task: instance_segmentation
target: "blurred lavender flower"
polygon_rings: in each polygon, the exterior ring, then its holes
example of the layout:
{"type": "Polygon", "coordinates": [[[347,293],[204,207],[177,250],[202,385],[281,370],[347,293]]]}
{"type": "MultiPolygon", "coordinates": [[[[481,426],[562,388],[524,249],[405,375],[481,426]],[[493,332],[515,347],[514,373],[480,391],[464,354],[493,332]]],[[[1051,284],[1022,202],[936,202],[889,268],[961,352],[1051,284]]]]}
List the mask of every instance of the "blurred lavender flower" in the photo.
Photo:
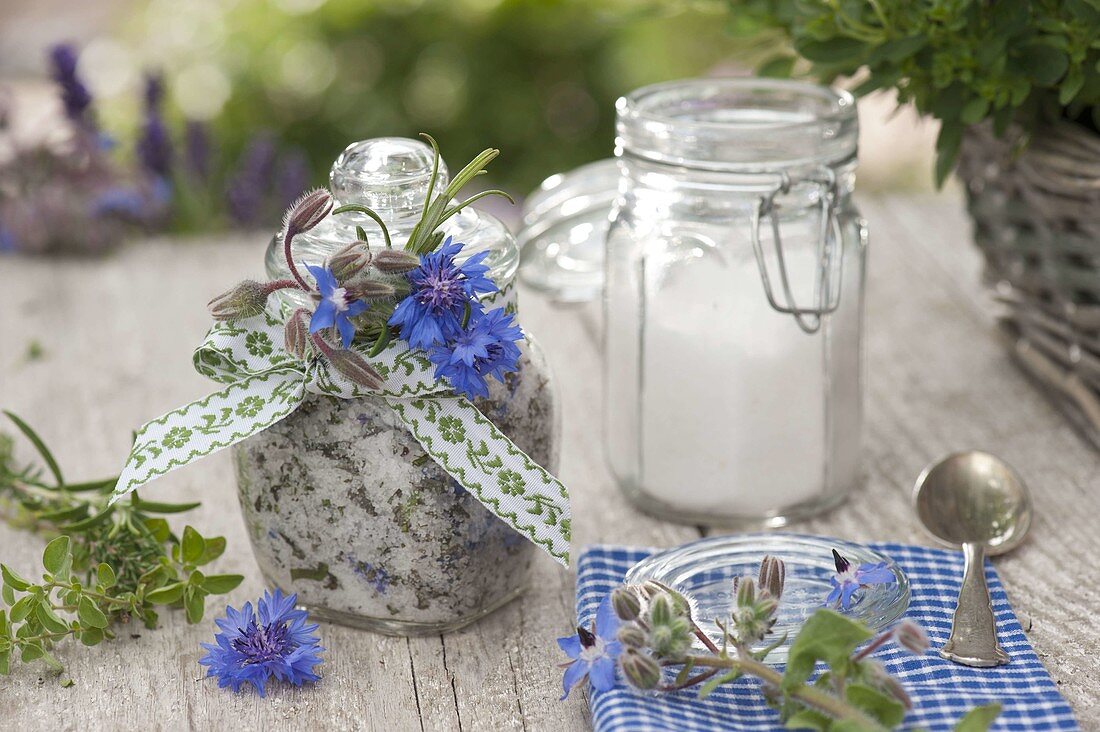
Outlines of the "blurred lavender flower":
{"type": "Polygon", "coordinates": [[[252,139],[242,157],[242,161],[237,171],[230,179],[226,196],[229,213],[236,223],[250,227],[259,223],[264,212],[265,197],[270,188],[270,182],[274,171],[276,155],[275,141],[270,133],[261,133],[252,139]]]}
{"type": "Polygon", "coordinates": [[[290,207],[309,187],[310,173],[308,160],[302,149],[294,148],[281,155],[278,165],[275,190],[279,207],[283,209],[290,207]]]}
{"type": "Polygon", "coordinates": [[[206,124],[192,120],[186,123],[185,130],[185,155],[187,171],[190,175],[199,181],[205,181],[209,179],[212,153],[209,130],[206,124]]]}
{"type": "Polygon", "coordinates": [[[0,225],[0,253],[7,253],[14,252],[17,247],[17,242],[13,233],[1,224],[0,225]]]}
{"type": "Polygon", "coordinates": [[[92,201],[90,214],[97,217],[114,216],[134,221],[143,220],[146,208],[146,199],[137,188],[126,186],[116,186],[107,189],[92,201]]]}
{"type": "Polygon", "coordinates": [[[145,82],[145,118],[137,144],[137,155],[144,169],[157,176],[167,179],[170,173],[171,163],[173,155],[171,138],[164,120],[161,107],[164,95],[163,78],[158,74],[147,74],[145,82]]]}
{"type": "Polygon", "coordinates": [[[51,75],[60,88],[65,114],[71,121],[90,124],[87,113],[92,101],[91,93],[77,75],[77,52],[72,44],[59,44],[52,47],[49,54],[52,68],[51,75]]]}

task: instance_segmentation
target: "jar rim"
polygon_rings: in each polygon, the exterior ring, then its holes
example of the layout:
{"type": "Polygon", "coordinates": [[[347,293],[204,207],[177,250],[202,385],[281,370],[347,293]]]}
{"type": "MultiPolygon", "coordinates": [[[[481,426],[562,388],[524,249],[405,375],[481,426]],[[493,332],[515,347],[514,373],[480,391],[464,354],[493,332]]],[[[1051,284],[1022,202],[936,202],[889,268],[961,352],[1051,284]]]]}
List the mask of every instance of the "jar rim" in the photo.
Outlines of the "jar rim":
{"type": "Polygon", "coordinates": [[[807,82],[775,79],[717,77],[669,81],[640,88],[617,100],[616,155],[626,152],[658,162],[717,170],[778,169],[814,163],[832,165],[851,157],[857,148],[858,122],[855,100],[850,92],[807,82]]]}

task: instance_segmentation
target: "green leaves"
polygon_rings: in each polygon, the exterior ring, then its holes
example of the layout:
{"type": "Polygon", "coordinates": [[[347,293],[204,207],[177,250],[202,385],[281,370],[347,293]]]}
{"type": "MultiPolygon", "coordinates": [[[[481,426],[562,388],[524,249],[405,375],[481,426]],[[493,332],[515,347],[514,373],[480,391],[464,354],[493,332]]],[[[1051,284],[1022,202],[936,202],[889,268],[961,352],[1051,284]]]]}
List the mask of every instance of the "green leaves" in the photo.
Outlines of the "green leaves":
{"type": "Polygon", "coordinates": [[[78,605],[78,617],[81,623],[89,627],[101,629],[106,628],[108,624],[108,620],[106,616],[96,605],[93,601],[86,596],[82,596],[78,605]]]}
{"type": "Polygon", "coordinates": [[[45,664],[54,673],[63,668],[50,651],[68,637],[90,647],[114,637],[110,626],[120,619],[135,618],[151,629],[157,625],[156,604],[182,607],[190,623],[203,618],[206,596],[232,591],[244,579],[239,575],[205,574],[197,569],[218,559],[227,550],[224,537],[205,537],[188,525],[178,540],[167,521],[149,514],[174,514],[191,510],[200,504],[148,501],[136,495],[108,506],[117,478],[65,485],[57,460],[37,433],[18,417],[7,415],[36,450],[45,467],[14,468],[10,440],[0,433],[0,498],[10,502],[33,520],[27,524],[54,537],[42,551],[42,582],[29,581],[9,566],[0,563],[0,674],[9,673],[12,657],[45,664]],[[39,478],[44,472],[52,477],[56,485],[48,485],[39,478]]]}
{"type": "Polygon", "coordinates": [[[60,536],[48,543],[44,551],[42,562],[46,570],[56,577],[67,578],[71,566],[72,558],[70,551],[70,536],[60,536]]]}
{"type": "MultiPolygon", "coordinates": [[[[939,1],[928,3],[918,11],[903,2],[797,2],[735,3],[729,0],[739,25],[755,29],[777,28],[786,34],[814,78],[827,83],[858,71],[862,80],[856,92],[862,94],[875,89],[895,88],[902,103],[913,103],[918,110],[939,120],[950,131],[937,149],[936,180],[941,185],[957,162],[957,141],[966,126],[992,120],[999,135],[1013,123],[1030,133],[1053,116],[1074,119],[1091,114],[1100,124],[1100,45],[1100,11],[1094,1],[1063,3],[1037,3],[1026,0],[999,0],[995,2],[939,1]]],[[[778,56],[760,68],[763,75],[784,75],[791,70],[786,59],[778,56]]]]}
{"type": "Polygon", "coordinates": [[[816,662],[823,661],[831,668],[844,668],[853,652],[858,645],[871,638],[872,634],[865,626],[832,610],[823,608],[815,612],[805,623],[792,644],[789,652],[787,668],[783,678],[782,687],[786,691],[805,683],[813,673],[816,662]]]}
{"type": "Polygon", "coordinates": [[[25,591],[30,587],[30,583],[14,572],[11,568],[6,565],[0,564],[0,572],[4,585],[12,588],[17,591],[25,591]]]}
{"type": "Polygon", "coordinates": [[[958,723],[955,728],[955,732],[986,732],[999,715],[1001,710],[1001,705],[997,703],[981,706],[970,710],[958,723]]]}
{"type": "Polygon", "coordinates": [[[205,550],[205,541],[201,535],[195,530],[191,526],[187,526],[184,531],[180,547],[180,554],[182,562],[192,564],[196,563],[202,556],[205,550]]]}

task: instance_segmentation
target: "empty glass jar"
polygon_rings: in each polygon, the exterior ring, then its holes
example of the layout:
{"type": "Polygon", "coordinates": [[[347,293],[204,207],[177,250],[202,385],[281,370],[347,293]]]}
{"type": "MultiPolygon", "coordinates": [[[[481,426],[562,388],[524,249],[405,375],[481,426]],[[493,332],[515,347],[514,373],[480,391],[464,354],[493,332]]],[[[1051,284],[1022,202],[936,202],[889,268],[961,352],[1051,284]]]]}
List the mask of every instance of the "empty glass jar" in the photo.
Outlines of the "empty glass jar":
{"type": "Polygon", "coordinates": [[[619,101],[616,149],[621,181],[607,241],[605,276],[606,441],[611,468],[624,491],[641,508],[660,517],[706,525],[783,524],[836,505],[858,480],[861,418],[861,330],[866,232],[850,198],[855,176],[858,127],[854,100],[846,93],[797,82],[750,79],[712,79],[675,82],[643,88],[619,101]]]}

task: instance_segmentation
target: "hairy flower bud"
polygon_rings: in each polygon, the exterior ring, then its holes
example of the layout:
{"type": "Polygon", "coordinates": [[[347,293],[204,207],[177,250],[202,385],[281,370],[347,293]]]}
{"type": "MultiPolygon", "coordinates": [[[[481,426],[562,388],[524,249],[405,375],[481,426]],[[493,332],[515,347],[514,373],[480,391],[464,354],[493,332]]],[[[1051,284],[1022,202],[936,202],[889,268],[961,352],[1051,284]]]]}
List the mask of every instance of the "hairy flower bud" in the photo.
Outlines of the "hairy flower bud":
{"type": "Polygon", "coordinates": [[[371,264],[372,254],[365,241],[356,241],[345,246],[329,257],[328,262],[328,267],[338,282],[344,283],[360,274],[371,264]]]}
{"type": "Polygon", "coordinates": [[[657,596],[664,596],[670,604],[671,610],[673,614],[691,617],[692,611],[691,603],[685,595],[660,582],[651,579],[645,581],[641,587],[642,592],[651,599],[657,596]]]}
{"type": "Polygon", "coordinates": [[[251,280],[245,280],[233,288],[209,301],[208,307],[212,316],[218,321],[237,320],[256,316],[263,313],[269,292],[264,284],[251,280]]]}
{"type": "Polygon", "coordinates": [[[284,217],[284,229],[288,237],[311,230],[331,212],[333,205],[333,199],[328,190],[318,188],[303,194],[287,211],[284,217]]]}
{"type": "Polygon", "coordinates": [[[641,612],[642,607],[640,598],[634,590],[628,587],[619,587],[612,591],[611,602],[613,608],[620,619],[624,621],[632,621],[638,618],[641,612]]]}
{"type": "Polygon", "coordinates": [[[690,623],[683,617],[674,617],[666,624],[652,626],[648,638],[648,646],[658,658],[674,660],[682,658],[689,649],[692,642],[692,629],[690,623]]]}
{"type": "Polygon", "coordinates": [[[670,623],[672,619],[672,608],[667,595],[661,594],[654,597],[651,602],[649,610],[649,622],[654,628],[666,625],[670,623]]]}
{"type": "Polygon", "coordinates": [[[620,666],[627,681],[636,688],[642,690],[651,690],[657,687],[661,680],[661,670],[657,661],[648,655],[631,648],[627,648],[620,658],[620,666]]]}
{"type": "Polygon", "coordinates": [[[753,605],[756,599],[755,584],[751,578],[745,577],[737,581],[736,590],[736,604],[740,607],[748,607],[753,605]]]}
{"type": "Polygon", "coordinates": [[[305,360],[308,354],[309,332],[309,313],[303,309],[295,311],[287,321],[284,329],[285,345],[286,351],[301,360],[305,360]]]}
{"type": "Polygon", "coordinates": [[[334,350],[326,355],[329,361],[338,372],[355,384],[371,389],[380,389],[383,384],[382,378],[374,368],[356,352],[349,350],[334,350]]]}
{"type": "Polygon", "coordinates": [[[922,655],[927,651],[930,646],[929,638],[921,626],[910,620],[903,620],[895,627],[894,632],[897,643],[911,652],[918,655],[922,655]]]}
{"type": "Polygon", "coordinates": [[[646,642],[646,637],[644,632],[637,624],[631,623],[621,626],[617,634],[618,640],[625,646],[633,648],[639,648],[644,646],[646,642]]]}
{"type": "Polygon", "coordinates": [[[374,254],[372,263],[375,269],[385,274],[403,274],[417,268],[420,264],[420,259],[415,255],[398,249],[381,249],[374,254]]]}
{"type": "Polygon", "coordinates": [[[348,298],[367,300],[395,297],[396,292],[395,288],[390,284],[376,280],[361,278],[346,285],[346,290],[348,298]]]}
{"type": "Polygon", "coordinates": [[[785,564],[781,559],[768,555],[762,560],[758,575],[758,582],[760,589],[765,591],[777,601],[781,598],[785,581],[785,564]]]}

